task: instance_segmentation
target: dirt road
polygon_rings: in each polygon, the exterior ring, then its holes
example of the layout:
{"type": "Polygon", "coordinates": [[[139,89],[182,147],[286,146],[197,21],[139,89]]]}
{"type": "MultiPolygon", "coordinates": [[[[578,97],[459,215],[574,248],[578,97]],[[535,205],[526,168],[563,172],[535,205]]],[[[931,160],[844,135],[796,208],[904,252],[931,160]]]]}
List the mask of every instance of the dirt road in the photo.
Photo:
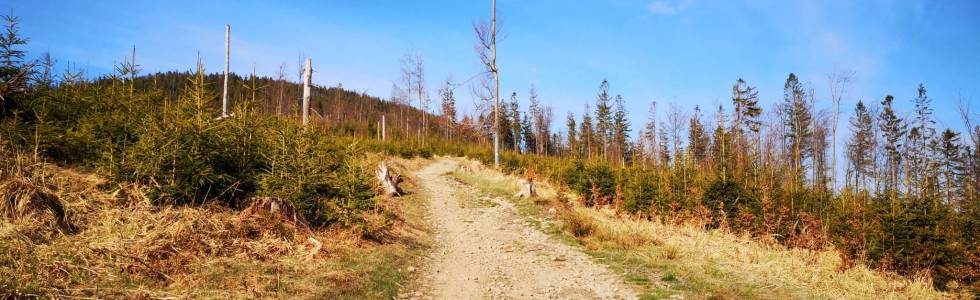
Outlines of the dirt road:
{"type": "Polygon", "coordinates": [[[482,194],[474,188],[456,182],[442,174],[456,169],[456,160],[441,159],[416,173],[423,198],[427,199],[437,244],[425,267],[421,269],[418,287],[404,296],[418,299],[636,299],[634,293],[614,274],[603,266],[592,262],[588,256],[571,247],[554,240],[527,225],[511,202],[482,194]]]}

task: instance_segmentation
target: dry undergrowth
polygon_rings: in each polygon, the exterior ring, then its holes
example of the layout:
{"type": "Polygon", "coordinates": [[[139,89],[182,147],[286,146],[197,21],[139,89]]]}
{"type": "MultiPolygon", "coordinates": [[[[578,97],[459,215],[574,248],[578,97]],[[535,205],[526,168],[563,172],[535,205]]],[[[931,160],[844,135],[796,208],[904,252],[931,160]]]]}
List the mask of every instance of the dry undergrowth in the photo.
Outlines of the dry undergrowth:
{"type": "Polygon", "coordinates": [[[423,244],[424,232],[413,223],[413,207],[403,212],[395,201],[385,200],[382,206],[393,210],[398,218],[383,242],[366,241],[347,230],[310,230],[297,219],[287,220],[282,213],[261,213],[262,209],[249,209],[241,212],[214,205],[194,207],[152,206],[139,186],[114,184],[96,176],[35,162],[29,157],[5,154],[0,160],[0,296],[29,296],[123,298],[258,298],[281,297],[338,298],[388,297],[395,294],[404,275],[400,270],[423,244]]]}
{"type": "MultiPolygon", "coordinates": [[[[894,274],[872,270],[862,265],[845,266],[838,253],[832,249],[820,251],[787,248],[723,230],[705,230],[703,224],[693,221],[674,223],[631,218],[614,212],[607,208],[599,209],[583,207],[564,193],[560,195],[545,182],[539,180],[539,190],[543,198],[553,200],[532,202],[545,205],[537,210],[539,215],[553,210],[563,222],[562,229],[585,247],[588,252],[619,270],[631,281],[645,283],[639,288],[655,298],[668,297],[679,292],[693,298],[751,298],[774,299],[798,298],[835,299],[924,299],[949,298],[953,296],[933,290],[928,279],[909,280],[894,274]],[[654,278],[639,280],[630,280],[638,274],[654,278]]],[[[468,182],[486,191],[504,195],[513,194],[517,189],[515,178],[484,169],[477,170],[481,178],[468,182]]]]}

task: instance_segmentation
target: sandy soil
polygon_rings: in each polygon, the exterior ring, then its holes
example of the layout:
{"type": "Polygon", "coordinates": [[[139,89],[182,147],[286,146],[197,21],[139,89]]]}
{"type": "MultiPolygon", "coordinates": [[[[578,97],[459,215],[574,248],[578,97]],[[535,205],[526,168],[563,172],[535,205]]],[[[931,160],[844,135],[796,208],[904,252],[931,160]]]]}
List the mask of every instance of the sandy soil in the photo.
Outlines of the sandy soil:
{"type": "Polygon", "coordinates": [[[569,246],[561,243],[527,225],[513,205],[506,200],[484,195],[474,188],[460,184],[442,175],[456,169],[457,161],[441,159],[416,173],[422,195],[428,202],[430,220],[435,230],[436,247],[419,272],[415,291],[403,293],[402,298],[421,299],[636,299],[635,293],[607,268],[591,261],[588,256],[569,246]]]}

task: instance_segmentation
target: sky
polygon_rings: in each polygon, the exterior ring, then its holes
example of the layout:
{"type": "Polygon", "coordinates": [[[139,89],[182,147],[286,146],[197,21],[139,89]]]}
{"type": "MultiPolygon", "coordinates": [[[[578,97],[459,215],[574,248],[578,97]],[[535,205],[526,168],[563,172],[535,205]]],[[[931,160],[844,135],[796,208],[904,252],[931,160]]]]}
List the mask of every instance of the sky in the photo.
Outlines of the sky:
{"type": "MultiPolygon", "coordinates": [[[[647,118],[651,101],[658,101],[662,118],[670,104],[689,112],[697,104],[709,117],[719,104],[730,110],[731,86],[738,77],[758,88],[761,105],[767,109],[782,100],[782,87],[790,71],[813,88],[818,108],[830,108],[828,73],[853,70],[855,76],[841,104],[841,126],[845,126],[856,101],[879,102],[888,94],[894,95],[899,109],[908,114],[919,83],[925,84],[934,103],[939,126],[963,130],[956,104],[960,102],[980,110],[980,1],[921,1],[917,0],[867,1],[728,1],[688,0],[526,1],[498,0],[497,14],[502,33],[498,48],[502,96],[516,91],[525,108],[529,87],[534,84],[542,102],[555,108],[555,128],[563,128],[565,114],[570,111],[580,116],[586,103],[594,103],[600,82],[608,78],[612,94],[621,94],[636,132],[647,118]]],[[[431,96],[437,99],[436,88],[450,76],[461,82],[482,71],[474,46],[473,22],[490,17],[490,1],[433,0],[429,1],[45,1],[12,0],[0,2],[0,12],[12,12],[21,18],[21,32],[31,39],[27,49],[35,56],[48,50],[64,68],[67,62],[94,75],[111,72],[113,63],[124,60],[136,46],[137,62],[146,71],[192,70],[199,52],[209,72],[220,72],[223,61],[225,23],[232,26],[231,72],[249,73],[254,62],[260,75],[273,76],[283,62],[295,81],[298,56],[312,57],[315,84],[348,88],[388,99],[393,83],[400,79],[400,61],[408,52],[422,55],[431,96]]],[[[473,108],[474,98],[467,88],[456,91],[463,111],[473,108]]]]}

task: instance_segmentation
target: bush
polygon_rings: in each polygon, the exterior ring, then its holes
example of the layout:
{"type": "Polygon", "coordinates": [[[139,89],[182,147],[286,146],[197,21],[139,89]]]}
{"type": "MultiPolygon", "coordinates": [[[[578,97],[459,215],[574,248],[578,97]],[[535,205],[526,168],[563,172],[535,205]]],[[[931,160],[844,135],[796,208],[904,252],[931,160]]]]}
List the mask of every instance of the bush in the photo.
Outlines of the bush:
{"type": "MultiPolygon", "coordinates": [[[[650,213],[654,202],[659,203],[660,194],[656,186],[656,176],[652,171],[644,170],[635,170],[629,176],[624,190],[625,196],[622,208],[629,213],[650,213]]],[[[657,207],[658,210],[663,210],[667,207],[657,207]]]]}
{"type": "Polygon", "coordinates": [[[564,184],[568,186],[570,190],[580,195],[587,206],[591,206],[596,205],[595,200],[615,195],[617,183],[617,176],[607,164],[599,162],[591,162],[587,164],[581,160],[575,159],[569,163],[562,165],[556,173],[561,177],[564,184]]]}
{"type": "Polygon", "coordinates": [[[935,205],[933,199],[908,196],[902,201],[878,201],[881,218],[881,227],[883,235],[878,243],[880,247],[873,247],[870,254],[873,259],[890,266],[899,273],[905,275],[913,275],[921,271],[930,271],[936,288],[943,288],[952,278],[951,270],[961,263],[960,259],[965,256],[955,250],[949,233],[944,228],[951,212],[946,206],[935,205]]]}
{"type": "Polygon", "coordinates": [[[216,111],[207,104],[217,96],[206,89],[203,73],[199,73],[170,110],[163,111],[160,115],[148,117],[146,124],[138,134],[135,145],[127,149],[130,165],[124,165],[121,169],[131,170],[136,180],[156,184],[152,198],[159,203],[185,204],[217,199],[234,206],[236,197],[243,194],[239,187],[246,178],[242,177],[234,161],[228,160],[238,151],[242,150],[229,144],[229,120],[215,120],[216,111]]]}
{"type": "Polygon", "coordinates": [[[730,224],[734,223],[739,214],[740,208],[744,208],[756,216],[760,216],[761,207],[754,194],[747,190],[740,184],[732,180],[724,180],[718,179],[710,183],[702,198],[702,204],[711,211],[711,225],[716,227],[723,222],[730,224]],[[724,221],[722,214],[724,214],[724,221]]]}

